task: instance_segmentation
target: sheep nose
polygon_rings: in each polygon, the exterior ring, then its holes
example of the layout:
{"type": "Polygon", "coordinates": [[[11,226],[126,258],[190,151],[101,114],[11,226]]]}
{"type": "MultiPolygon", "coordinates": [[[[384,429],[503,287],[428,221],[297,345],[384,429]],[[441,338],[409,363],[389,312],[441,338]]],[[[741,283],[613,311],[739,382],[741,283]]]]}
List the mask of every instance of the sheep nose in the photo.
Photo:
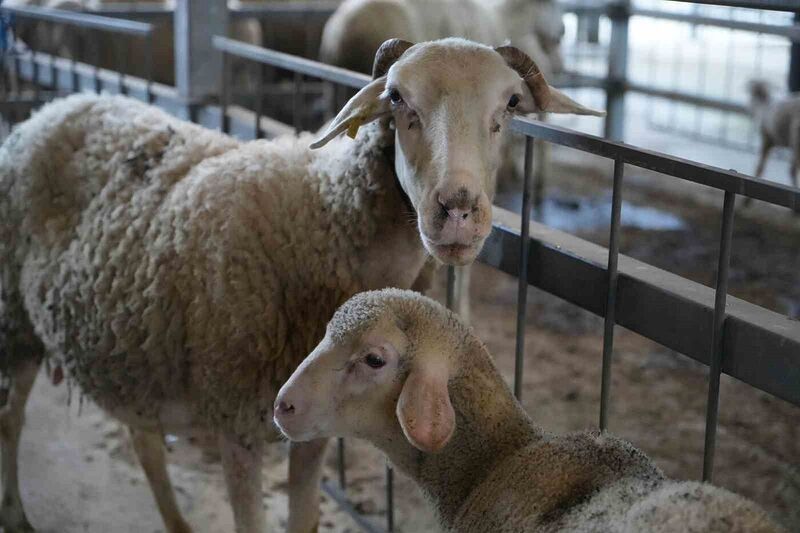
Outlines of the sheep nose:
{"type": "Polygon", "coordinates": [[[477,200],[468,192],[466,188],[462,188],[452,195],[447,195],[440,193],[435,197],[443,213],[446,214],[449,222],[457,227],[462,227],[467,223],[474,210],[477,200]]]}
{"type": "Polygon", "coordinates": [[[277,406],[275,410],[278,413],[282,415],[289,415],[294,413],[295,409],[294,405],[285,401],[279,401],[277,406]]]}

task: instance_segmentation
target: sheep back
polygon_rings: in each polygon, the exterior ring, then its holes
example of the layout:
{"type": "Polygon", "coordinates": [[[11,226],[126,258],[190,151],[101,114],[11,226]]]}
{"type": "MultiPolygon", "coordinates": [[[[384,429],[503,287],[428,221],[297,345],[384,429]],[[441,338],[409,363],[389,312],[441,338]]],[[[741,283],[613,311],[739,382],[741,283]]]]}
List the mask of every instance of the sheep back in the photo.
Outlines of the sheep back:
{"type": "Polygon", "coordinates": [[[276,390],[319,339],[334,309],[363,286],[357,274],[362,250],[377,232],[376,216],[397,199],[385,196],[381,180],[395,188],[390,166],[379,152],[390,131],[376,124],[365,128],[358,142],[333,143],[324,153],[308,151],[309,137],[244,143],[174,118],[157,109],[128,98],[81,95],[50,104],[17,129],[0,149],[0,184],[11,193],[0,204],[9,243],[1,252],[14,258],[2,271],[18,290],[26,313],[51,355],[63,361],[71,376],[99,404],[117,415],[122,410],[155,421],[173,401],[192,406],[190,425],[204,424],[254,436],[269,431],[268,416],[276,390]]]}

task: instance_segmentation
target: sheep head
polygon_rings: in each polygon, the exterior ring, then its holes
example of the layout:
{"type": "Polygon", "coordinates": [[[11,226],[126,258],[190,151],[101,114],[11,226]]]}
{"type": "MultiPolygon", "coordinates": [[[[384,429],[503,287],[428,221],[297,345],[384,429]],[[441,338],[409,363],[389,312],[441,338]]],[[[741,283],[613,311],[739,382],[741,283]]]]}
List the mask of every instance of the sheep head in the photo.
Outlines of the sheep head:
{"type": "Polygon", "coordinates": [[[435,302],[415,292],[389,289],[358,294],[349,300],[336,313],[329,324],[324,339],[297,369],[278,393],[274,409],[276,424],[290,440],[302,441],[335,436],[359,437],[380,444],[382,439],[405,439],[414,447],[424,452],[435,453],[445,447],[455,430],[455,413],[449,397],[448,384],[452,370],[457,364],[455,353],[466,329],[451,313],[435,302]],[[455,327],[443,327],[442,320],[431,320],[429,314],[438,314],[455,327]]]}
{"type": "Polygon", "coordinates": [[[444,263],[461,265],[473,262],[491,229],[491,202],[494,195],[496,174],[500,161],[502,139],[512,115],[548,111],[560,113],[599,114],[582,106],[548,85],[535,63],[521,51],[512,47],[492,48],[462,39],[450,38],[415,45],[396,39],[385,42],[377,52],[374,69],[375,79],[355,95],[342,109],[321,139],[310,146],[317,149],[345,131],[353,138],[361,125],[385,117],[391,117],[395,132],[395,170],[401,186],[413,205],[422,242],[429,253],[444,263]]]}

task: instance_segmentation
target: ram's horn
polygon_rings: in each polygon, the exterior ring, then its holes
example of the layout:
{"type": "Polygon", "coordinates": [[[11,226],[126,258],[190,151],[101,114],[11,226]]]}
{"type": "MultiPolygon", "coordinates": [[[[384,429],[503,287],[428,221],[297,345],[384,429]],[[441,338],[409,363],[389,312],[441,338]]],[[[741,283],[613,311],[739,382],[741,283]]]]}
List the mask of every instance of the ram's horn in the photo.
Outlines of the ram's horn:
{"type": "Polygon", "coordinates": [[[539,109],[546,110],[548,106],[551,96],[550,88],[541,71],[534,61],[525,53],[517,48],[512,46],[502,46],[495,48],[495,51],[502,56],[510,68],[514,69],[521,76],[528,86],[539,109]]]}
{"type": "Polygon", "coordinates": [[[373,68],[373,80],[385,75],[389,69],[403,54],[407,49],[415,44],[398,38],[394,38],[386,41],[381,45],[376,53],[373,68]]]}

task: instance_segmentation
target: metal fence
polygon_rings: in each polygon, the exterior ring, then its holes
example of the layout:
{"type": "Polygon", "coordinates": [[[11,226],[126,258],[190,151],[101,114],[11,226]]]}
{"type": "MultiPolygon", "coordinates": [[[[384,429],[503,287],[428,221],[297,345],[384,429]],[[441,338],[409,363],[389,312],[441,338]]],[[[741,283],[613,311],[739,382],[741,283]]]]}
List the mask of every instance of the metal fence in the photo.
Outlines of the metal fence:
{"type": "Polygon", "coordinates": [[[578,80],[578,85],[600,89],[605,92],[608,101],[609,117],[605,131],[610,138],[623,139],[626,118],[645,124],[651,129],[692,138],[717,145],[754,150],[757,145],[756,129],[748,115],[746,80],[753,78],[766,78],[781,86],[788,78],[791,43],[800,43],[800,26],[793,21],[793,11],[800,13],[800,5],[791,1],[680,2],[660,0],[613,0],[606,2],[579,0],[564,0],[560,3],[567,15],[568,34],[562,46],[569,68],[565,79],[578,80]],[[629,93],[636,95],[627,112],[622,102],[629,93]],[[755,7],[780,11],[745,9],[755,7]]]}
{"type": "MultiPolygon", "coordinates": [[[[115,77],[117,92],[128,94],[126,46],[116,46],[115,64],[117,68],[113,73],[101,68],[102,34],[142,40],[144,63],[143,67],[145,100],[149,102],[153,100],[152,86],[153,26],[147,23],[31,6],[23,7],[2,7],[2,23],[6,42],[0,44],[3,70],[0,85],[0,93],[3,97],[2,108],[4,114],[21,113],[23,117],[33,108],[59,94],[61,90],[77,92],[84,88],[81,83],[81,74],[89,74],[92,89],[99,92],[103,86],[103,78],[115,77]],[[25,27],[25,23],[34,31],[38,30],[37,36],[43,36],[43,24],[52,23],[64,31],[46,43],[38,43],[36,38],[21,41],[15,33],[18,28],[25,27]],[[23,60],[31,67],[28,77],[22,74],[23,60]],[[90,56],[93,64],[89,65],[82,63],[77,59],[90,56]],[[67,88],[60,82],[62,75],[68,78],[67,88]],[[58,54],[62,50],[67,57],[59,59],[58,54]],[[42,92],[42,86],[49,88],[51,92],[42,92]],[[25,81],[30,85],[26,91],[25,81]],[[68,42],[59,42],[62,38],[68,42]]],[[[14,116],[10,122],[21,120],[21,116],[14,116]]]]}
{"type": "MultiPolygon", "coordinates": [[[[800,406],[800,322],[734,298],[727,302],[727,288],[736,196],[743,196],[800,211],[800,190],[592,136],[525,118],[515,118],[511,129],[525,136],[525,166],[522,210],[519,216],[498,209],[493,230],[478,260],[499,270],[518,277],[517,330],[514,393],[520,397],[523,371],[527,287],[536,286],[605,318],[599,427],[607,429],[611,388],[614,330],[618,324],[710,366],[703,480],[712,478],[719,402],[719,385],[722,372],[800,406]],[[657,171],[668,176],[724,191],[716,285],[713,290],[618,254],[625,164],[657,171]],[[608,250],[531,222],[533,138],[613,159],[614,164],[610,244],[608,250]]],[[[295,93],[302,94],[306,77],[356,89],[369,82],[368,76],[217,36],[213,38],[215,48],[223,53],[226,71],[233,59],[250,61],[294,72],[295,93]]],[[[339,485],[325,481],[324,490],[367,531],[382,530],[356,512],[345,496],[346,476],[342,440],[339,444],[339,485]]],[[[221,84],[221,127],[229,129],[229,77],[223,73],[221,84]]],[[[392,470],[387,466],[387,531],[393,531],[392,470]]],[[[254,132],[259,129],[261,114],[258,109],[252,116],[254,132]]],[[[454,271],[449,271],[448,289],[452,292],[454,271]]]]}

